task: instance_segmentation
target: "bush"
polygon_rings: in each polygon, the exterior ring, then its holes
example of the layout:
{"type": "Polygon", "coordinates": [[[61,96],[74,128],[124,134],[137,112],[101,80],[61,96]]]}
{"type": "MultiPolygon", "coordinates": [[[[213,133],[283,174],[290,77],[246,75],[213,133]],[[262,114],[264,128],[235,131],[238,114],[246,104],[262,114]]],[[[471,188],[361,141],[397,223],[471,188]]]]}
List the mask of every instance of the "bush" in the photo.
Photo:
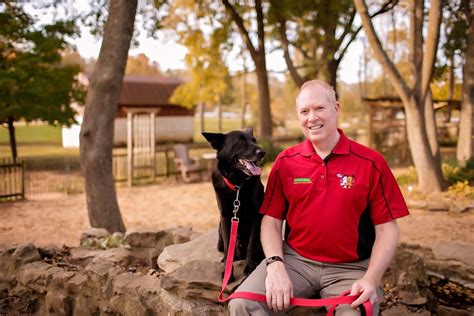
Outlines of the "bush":
{"type": "Polygon", "coordinates": [[[455,184],[458,182],[463,182],[467,181],[470,186],[474,185],[474,160],[472,159],[467,162],[466,166],[462,166],[456,161],[449,161],[442,164],[442,168],[443,174],[446,180],[450,186],[455,184]]]}
{"type": "Polygon", "coordinates": [[[283,147],[275,145],[268,141],[260,141],[259,144],[265,152],[266,154],[264,160],[264,164],[266,164],[274,162],[279,153],[285,149],[283,147]]]}

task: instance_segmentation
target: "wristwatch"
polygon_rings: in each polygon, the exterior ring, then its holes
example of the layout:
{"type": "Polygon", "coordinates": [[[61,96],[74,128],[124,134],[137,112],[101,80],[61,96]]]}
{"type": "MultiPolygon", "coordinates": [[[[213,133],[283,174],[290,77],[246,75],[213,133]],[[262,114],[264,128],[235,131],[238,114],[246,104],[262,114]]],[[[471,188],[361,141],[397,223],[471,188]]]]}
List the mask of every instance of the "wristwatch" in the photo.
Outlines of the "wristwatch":
{"type": "Polygon", "coordinates": [[[266,266],[270,265],[270,264],[278,261],[283,262],[283,259],[279,256],[273,256],[266,259],[266,266]]]}

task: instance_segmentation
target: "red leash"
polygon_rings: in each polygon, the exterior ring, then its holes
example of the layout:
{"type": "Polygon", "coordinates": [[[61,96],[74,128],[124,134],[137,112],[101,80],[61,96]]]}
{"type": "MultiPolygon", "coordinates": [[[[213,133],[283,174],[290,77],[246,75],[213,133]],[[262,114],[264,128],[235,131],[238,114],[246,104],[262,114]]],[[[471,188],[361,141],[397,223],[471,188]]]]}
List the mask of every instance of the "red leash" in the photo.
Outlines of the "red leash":
{"type": "MultiPolygon", "coordinates": [[[[234,207],[234,217],[232,218],[230,238],[227,258],[225,264],[225,271],[221,290],[218,296],[218,302],[225,302],[234,298],[242,298],[266,303],[266,296],[261,294],[248,292],[236,292],[223,299],[223,294],[228,284],[232,271],[233,262],[238,226],[239,220],[236,216],[236,213],[239,207],[234,207]]],[[[346,291],[337,297],[318,299],[290,298],[290,305],[294,306],[313,307],[318,307],[331,306],[328,311],[327,316],[333,315],[337,306],[340,304],[350,304],[358,298],[358,295],[348,295],[351,291],[346,291]]],[[[362,304],[366,316],[372,316],[372,306],[369,300],[362,304]]]]}

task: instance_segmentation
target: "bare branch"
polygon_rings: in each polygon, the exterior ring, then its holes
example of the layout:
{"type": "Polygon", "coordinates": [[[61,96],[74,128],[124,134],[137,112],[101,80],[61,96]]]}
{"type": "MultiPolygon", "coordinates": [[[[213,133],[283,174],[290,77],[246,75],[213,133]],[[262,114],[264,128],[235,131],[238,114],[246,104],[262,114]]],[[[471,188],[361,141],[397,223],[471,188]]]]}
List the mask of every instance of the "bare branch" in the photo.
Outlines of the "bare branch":
{"type": "Polygon", "coordinates": [[[236,24],[244,42],[252,57],[252,59],[256,60],[257,58],[258,52],[253,45],[248,32],[245,26],[242,18],[235,9],[229,2],[228,0],[221,0],[224,5],[227,11],[236,24]]]}
{"type": "Polygon", "coordinates": [[[356,9],[360,16],[362,21],[362,23],[372,48],[374,51],[375,57],[382,66],[387,75],[392,82],[395,89],[404,103],[405,104],[412,104],[409,102],[410,96],[410,91],[405,81],[393,63],[389,58],[384,50],[383,50],[381,42],[376,33],[373,25],[369,16],[367,6],[364,0],[355,0],[356,9]]]}
{"type": "Polygon", "coordinates": [[[431,0],[431,5],[429,13],[428,32],[426,44],[425,49],[425,53],[423,57],[422,64],[422,77],[421,100],[424,101],[427,95],[427,91],[432,77],[433,71],[433,65],[436,59],[436,54],[438,47],[440,33],[441,15],[441,9],[442,5],[441,0],[431,0]]]}

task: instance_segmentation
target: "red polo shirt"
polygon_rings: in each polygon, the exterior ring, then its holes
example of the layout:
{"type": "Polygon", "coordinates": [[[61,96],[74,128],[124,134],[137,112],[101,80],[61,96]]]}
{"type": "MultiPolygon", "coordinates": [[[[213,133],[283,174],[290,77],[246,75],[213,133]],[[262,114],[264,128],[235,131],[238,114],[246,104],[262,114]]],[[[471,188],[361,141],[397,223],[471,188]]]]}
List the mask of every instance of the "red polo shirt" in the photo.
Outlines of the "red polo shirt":
{"type": "Polygon", "coordinates": [[[377,152],[348,139],[340,129],[340,140],[329,156],[324,160],[318,157],[309,139],[280,153],[276,159],[269,177],[263,203],[260,212],[265,215],[288,220],[285,233],[288,244],[302,256],[321,262],[350,262],[359,261],[370,257],[375,238],[375,226],[410,214],[398,185],[385,159],[377,152]]]}

